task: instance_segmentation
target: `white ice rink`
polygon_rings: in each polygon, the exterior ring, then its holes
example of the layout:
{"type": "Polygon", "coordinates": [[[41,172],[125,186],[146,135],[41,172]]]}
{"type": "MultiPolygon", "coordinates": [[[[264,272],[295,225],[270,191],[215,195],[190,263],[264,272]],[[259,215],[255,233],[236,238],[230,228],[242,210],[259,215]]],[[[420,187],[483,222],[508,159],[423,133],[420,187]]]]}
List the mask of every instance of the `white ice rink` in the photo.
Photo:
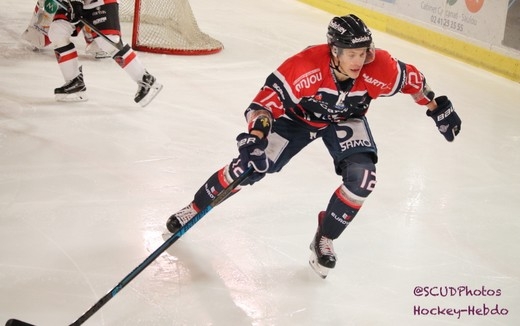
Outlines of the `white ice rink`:
{"type": "MultiPolygon", "coordinates": [[[[334,244],[340,261],[325,281],[317,277],[308,266],[308,246],[315,231],[318,212],[326,207],[329,197],[341,182],[321,141],[317,141],[298,156],[279,174],[270,176],[219,205],[87,321],[84,325],[281,325],[460,325],[511,326],[520,324],[520,84],[387,35],[374,31],[376,46],[385,48],[398,58],[421,69],[438,95],[448,94],[463,122],[461,134],[452,144],[445,141],[424,111],[407,94],[373,101],[368,116],[379,150],[378,185],[352,224],[334,244]],[[418,287],[433,288],[426,297],[418,287]]],[[[207,56],[173,56],[138,53],[144,65],[165,85],[162,93],[144,110],[132,102],[137,85],[111,60],[97,61],[81,55],[90,101],[82,103],[56,103],[52,90],[64,83],[51,49],[36,54],[21,47],[18,39],[28,23],[36,0],[1,0],[0,27],[0,326],[12,317],[43,326],[67,325],[78,318],[163,243],[164,224],[170,214],[184,206],[207,178],[236,155],[235,136],[246,128],[243,113],[267,75],[289,56],[309,45],[325,42],[326,25],[333,16],[293,0],[189,0],[201,29],[223,42],[226,48],[219,54],[207,56]]],[[[124,40],[130,41],[129,26],[124,25],[124,40]]],[[[78,48],[83,49],[83,40],[77,39],[78,48]]]]}

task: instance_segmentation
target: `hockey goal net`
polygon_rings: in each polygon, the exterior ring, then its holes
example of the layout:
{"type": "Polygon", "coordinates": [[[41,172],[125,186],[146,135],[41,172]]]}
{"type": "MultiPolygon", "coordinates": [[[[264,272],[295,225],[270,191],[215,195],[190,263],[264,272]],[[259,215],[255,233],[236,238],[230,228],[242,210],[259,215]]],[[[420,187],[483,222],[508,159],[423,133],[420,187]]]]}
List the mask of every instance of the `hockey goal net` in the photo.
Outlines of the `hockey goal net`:
{"type": "Polygon", "coordinates": [[[220,52],[223,48],[223,44],[200,30],[188,1],[189,0],[120,0],[120,20],[123,22],[132,22],[132,47],[136,50],[148,52],[167,54],[194,55],[210,54],[220,52]]]}

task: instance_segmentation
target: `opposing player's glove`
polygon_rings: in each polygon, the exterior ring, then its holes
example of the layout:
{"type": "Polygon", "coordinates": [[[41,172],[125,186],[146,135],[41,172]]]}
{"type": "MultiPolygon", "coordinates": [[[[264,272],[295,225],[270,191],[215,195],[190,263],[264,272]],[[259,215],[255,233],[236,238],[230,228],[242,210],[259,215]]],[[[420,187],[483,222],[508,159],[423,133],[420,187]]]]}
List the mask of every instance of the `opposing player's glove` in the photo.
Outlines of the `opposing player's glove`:
{"type": "Polygon", "coordinates": [[[265,137],[261,139],[257,136],[246,133],[240,133],[236,139],[241,161],[244,169],[247,169],[250,165],[254,168],[256,172],[264,173],[268,170],[269,166],[269,161],[266,155],[265,150],[267,146],[268,142],[265,137]]]}
{"type": "Polygon", "coordinates": [[[437,104],[437,108],[433,111],[427,110],[426,113],[429,116],[435,121],[437,127],[440,132],[449,142],[453,141],[456,135],[458,135],[461,129],[461,120],[458,115],[454,110],[451,101],[445,96],[440,96],[435,99],[437,104]]]}
{"type": "Polygon", "coordinates": [[[83,7],[84,3],[83,0],[67,0],[68,8],[67,16],[70,22],[70,23],[75,24],[79,23],[83,15],[83,7]]]}

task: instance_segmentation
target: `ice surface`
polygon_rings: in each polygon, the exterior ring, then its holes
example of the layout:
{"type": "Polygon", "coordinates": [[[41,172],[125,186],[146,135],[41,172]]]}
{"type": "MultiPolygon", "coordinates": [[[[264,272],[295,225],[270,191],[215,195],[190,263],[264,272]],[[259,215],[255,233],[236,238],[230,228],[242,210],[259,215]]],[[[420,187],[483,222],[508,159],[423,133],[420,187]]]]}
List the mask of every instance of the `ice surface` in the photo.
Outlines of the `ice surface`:
{"type": "MultiPolygon", "coordinates": [[[[519,197],[520,193],[520,85],[469,65],[375,31],[375,44],[420,68],[438,95],[448,94],[462,119],[462,132],[454,143],[447,143],[424,112],[408,95],[374,100],[368,116],[379,150],[378,185],[353,223],[334,244],[339,262],[323,281],[308,266],[309,246],[315,231],[318,212],[326,207],[329,197],[341,182],[324,147],[318,141],[301,153],[281,173],[269,177],[218,206],[96,314],[84,325],[489,325],[520,325],[519,197]],[[464,285],[473,293],[433,296],[464,285]],[[418,286],[437,287],[428,296],[413,294],[418,286]],[[498,308],[507,315],[491,315],[490,308],[498,308]],[[450,316],[448,308],[466,310],[450,316]]],[[[231,0],[225,1],[189,0],[201,29],[224,43],[223,52],[208,56],[173,56],[138,53],[144,65],[164,86],[162,93],[144,110],[132,101],[137,86],[112,60],[98,61],[81,55],[90,101],[70,104],[54,102],[53,89],[64,84],[51,49],[35,53],[20,46],[19,37],[28,24],[36,0],[1,0],[0,27],[0,324],[14,317],[39,325],[68,325],[88,309],[163,242],[164,224],[171,213],[185,206],[205,179],[236,155],[235,136],[246,128],[242,113],[266,78],[285,58],[311,44],[323,43],[330,15],[293,0],[231,0]]],[[[124,39],[130,41],[129,26],[124,25],[124,39]]]]}

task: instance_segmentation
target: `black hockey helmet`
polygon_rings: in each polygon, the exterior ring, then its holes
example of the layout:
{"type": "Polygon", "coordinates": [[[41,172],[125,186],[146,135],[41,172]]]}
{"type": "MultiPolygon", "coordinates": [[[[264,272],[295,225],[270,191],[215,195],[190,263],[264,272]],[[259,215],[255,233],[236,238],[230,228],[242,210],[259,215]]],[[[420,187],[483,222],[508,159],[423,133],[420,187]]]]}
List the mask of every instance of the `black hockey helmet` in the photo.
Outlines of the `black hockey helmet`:
{"type": "Polygon", "coordinates": [[[370,47],[372,44],[372,33],[361,19],[352,14],[339,17],[334,17],[330,22],[328,26],[327,39],[329,45],[339,48],[355,48],[370,47]]]}

